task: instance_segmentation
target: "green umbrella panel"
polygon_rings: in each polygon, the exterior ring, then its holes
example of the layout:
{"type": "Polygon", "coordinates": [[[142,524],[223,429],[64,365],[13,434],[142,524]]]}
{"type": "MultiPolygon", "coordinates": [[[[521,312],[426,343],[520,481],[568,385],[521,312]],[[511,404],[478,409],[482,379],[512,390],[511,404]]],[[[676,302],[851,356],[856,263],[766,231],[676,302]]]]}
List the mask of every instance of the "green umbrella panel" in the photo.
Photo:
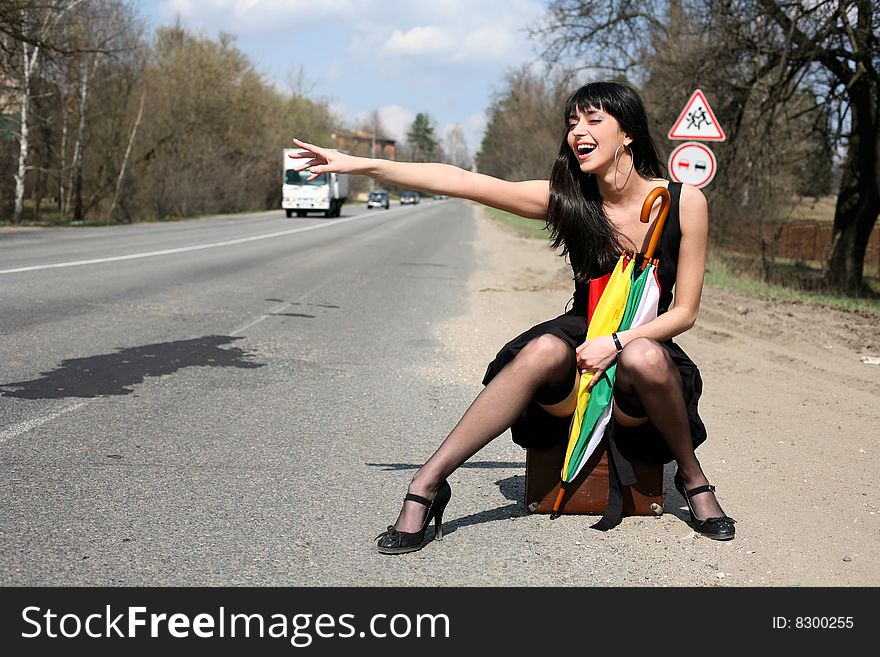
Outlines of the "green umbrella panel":
{"type": "MultiPolygon", "coordinates": [[[[616,363],[601,374],[591,390],[590,394],[578,434],[570,450],[567,450],[566,457],[562,472],[562,481],[568,483],[576,477],[603,437],[605,428],[610,419],[611,403],[616,375],[616,363]]],[[[649,279],[655,280],[653,273],[653,265],[644,269],[635,279],[630,286],[623,317],[617,331],[630,329],[642,302],[644,290],[649,279]]],[[[656,302],[653,309],[656,317],[656,302]]],[[[631,275],[637,274],[632,270],[631,275]]]]}

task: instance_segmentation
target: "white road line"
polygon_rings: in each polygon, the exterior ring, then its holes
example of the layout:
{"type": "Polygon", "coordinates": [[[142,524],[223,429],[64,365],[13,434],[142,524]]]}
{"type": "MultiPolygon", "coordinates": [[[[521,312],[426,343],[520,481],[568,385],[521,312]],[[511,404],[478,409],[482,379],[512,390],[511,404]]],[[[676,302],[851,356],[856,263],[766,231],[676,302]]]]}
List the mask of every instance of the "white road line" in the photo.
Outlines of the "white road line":
{"type": "MultiPolygon", "coordinates": [[[[0,433],[0,445],[12,438],[16,437],[60,416],[86,405],[89,401],[84,401],[72,405],[47,416],[23,422],[9,427],[0,433]]],[[[273,313],[281,312],[304,301],[321,289],[340,276],[343,272],[339,272],[327,278],[307,292],[302,295],[294,302],[290,302],[280,307],[276,307],[252,321],[234,330],[230,335],[237,335],[266,319],[273,313]]],[[[287,234],[294,232],[298,232],[328,225],[337,225],[344,221],[349,221],[360,217],[353,217],[337,221],[332,224],[322,224],[285,231],[272,235],[287,234]]],[[[264,238],[264,236],[255,236],[241,241],[247,241],[264,238]]],[[[200,248],[208,248],[206,245],[200,248]]]]}
{"type": "Polygon", "coordinates": [[[340,276],[343,272],[339,272],[327,278],[307,292],[302,295],[295,301],[287,303],[283,306],[274,308],[248,323],[243,326],[236,329],[230,333],[231,337],[237,335],[252,327],[271,316],[284,311],[293,306],[301,303],[310,297],[318,291],[340,276]]]}
{"type": "Polygon", "coordinates": [[[330,223],[324,223],[282,231],[226,241],[141,253],[85,260],[42,265],[29,266],[10,269],[0,270],[0,275],[40,270],[88,265],[158,256],[180,253],[212,248],[227,246],[288,235],[301,232],[331,227],[364,218],[363,214],[343,219],[338,219],[330,223]]]}
{"type": "MultiPolygon", "coordinates": [[[[233,331],[230,335],[233,336],[242,333],[249,328],[250,328],[271,316],[267,314],[263,314],[256,319],[245,325],[233,331]]],[[[294,304],[289,303],[277,309],[275,312],[280,312],[289,308],[294,304]]]]}
{"type": "Polygon", "coordinates": [[[6,429],[0,433],[0,445],[8,440],[33,429],[59,417],[62,415],[75,410],[87,404],[89,402],[83,401],[64,408],[50,415],[19,423],[6,429]]]}

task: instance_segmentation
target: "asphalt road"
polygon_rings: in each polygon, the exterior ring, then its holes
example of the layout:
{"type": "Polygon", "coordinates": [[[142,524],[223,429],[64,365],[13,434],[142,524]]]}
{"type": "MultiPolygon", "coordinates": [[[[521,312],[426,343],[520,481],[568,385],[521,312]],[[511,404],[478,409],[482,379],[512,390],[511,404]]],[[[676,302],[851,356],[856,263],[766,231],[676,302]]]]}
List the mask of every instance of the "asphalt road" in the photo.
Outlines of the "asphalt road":
{"type": "Polygon", "coordinates": [[[376,554],[370,540],[392,520],[415,462],[424,458],[457,418],[472,391],[426,378],[419,364],[444,356],[430,329],[442,317],[459,312],[474,261],[471,207],[459,201],[423,202],[418,206],[366,211],[361,205],[345,207],[342,219],[287,219],[279,212],[122,227],[8,231],[0,234],[0,446],[0,579],[3,585],[306,585],[425,584],[423,563],[401,574],[392,559],[376,554]]]}
{"type": "MultiPolygon", "coordinates": [[[[671,489],[672,466],[667,466],[663,516],[628,518],[610,533],[590,530],[594,517],[530,514],[523,506],[525,453],[503,435],[449,477],[454,494],[444,517],[445,539],[401,557],[379,555],[372,539],[396,518],[409,477],[455,424],[480,387],[482,368],[506,339],[563,309],[570,292],[568,275],[558,258],[543,245],[511,235],[458,200],[383,211],[349,206],[341,219],[287,219],[279,212],[126,227],[0,231],[0,585],[360,586],[859,586],[877,581],[872,549],[875,507],[870,497],[876,452],[868,439],[876,374],[858,361],[855,350],[878,343],[869,318],[820,316],[808,307],[755,302],[718,289],[705,293],[701,321],[681,342],[702,367],[708,388],[700,407],[713,433],[699,454],[729,513],[739,520],[736,540],[724,544],[697,536],[688,525],[682,499],[671,489]],[[804,385],[822,372],[824,384],[804,385]]],[[[511,600],[511,624],[541,613],[511,600]]]]}

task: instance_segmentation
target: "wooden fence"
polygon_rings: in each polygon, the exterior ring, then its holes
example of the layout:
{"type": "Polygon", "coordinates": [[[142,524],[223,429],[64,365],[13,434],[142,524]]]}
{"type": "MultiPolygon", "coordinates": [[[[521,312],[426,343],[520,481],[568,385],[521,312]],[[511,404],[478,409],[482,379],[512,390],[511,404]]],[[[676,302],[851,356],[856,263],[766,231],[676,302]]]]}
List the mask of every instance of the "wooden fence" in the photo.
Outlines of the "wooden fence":
{"type": "MultiPolygon", "coordinates": [[[[794,221],[784,224],[777,245],[777,257],[795,260],[825,262],[830,253],[833,225],[829,222],[803,221],[794,221]]],[[[865,255],[865,267],[875,269],[880,268],[880,226],[875,226],[870,235],[865,255]]]]}

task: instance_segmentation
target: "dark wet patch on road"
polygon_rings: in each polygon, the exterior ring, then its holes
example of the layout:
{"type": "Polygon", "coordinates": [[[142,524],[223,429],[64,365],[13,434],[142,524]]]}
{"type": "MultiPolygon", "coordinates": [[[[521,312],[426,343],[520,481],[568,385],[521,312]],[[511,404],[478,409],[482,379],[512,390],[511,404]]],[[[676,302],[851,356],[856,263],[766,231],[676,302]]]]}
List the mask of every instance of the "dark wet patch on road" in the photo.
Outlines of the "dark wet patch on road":
{"type": "Polygon", "coordinates": [[[237,347],[225,348],[221,346],[244,338],[231,336],[207,336],[199,338],[154,344],[120,349],[113,353],[65,360],[55,369],[32,380],[0,384],[0,396],[28,399],[93,398],[103,396],[127,395],[134,392],[133,386],[144,382],[146,378],[172,374],[183,368],[200,366],[215,367],[260,368],[263,364],[251,361],[249,353],[237,347]]]}
{"type": "Polygon", "coordinates": [[[302,313],[270,313],[271,316],[297,317],[311,318],[315,318],[315,315],[313,315],[302,313]]]}

